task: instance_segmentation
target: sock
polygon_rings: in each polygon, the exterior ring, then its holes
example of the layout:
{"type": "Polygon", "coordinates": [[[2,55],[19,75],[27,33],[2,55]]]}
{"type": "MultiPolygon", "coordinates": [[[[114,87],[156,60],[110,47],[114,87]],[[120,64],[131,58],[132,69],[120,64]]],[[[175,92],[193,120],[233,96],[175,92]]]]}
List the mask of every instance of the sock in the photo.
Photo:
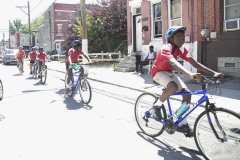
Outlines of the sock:
{"type": "Polygon", "coordinates": [[[158,106],[162,106],[163,102],[162,103],[158,97],[158,100],[157,101],[154,105],[158,106]]]}

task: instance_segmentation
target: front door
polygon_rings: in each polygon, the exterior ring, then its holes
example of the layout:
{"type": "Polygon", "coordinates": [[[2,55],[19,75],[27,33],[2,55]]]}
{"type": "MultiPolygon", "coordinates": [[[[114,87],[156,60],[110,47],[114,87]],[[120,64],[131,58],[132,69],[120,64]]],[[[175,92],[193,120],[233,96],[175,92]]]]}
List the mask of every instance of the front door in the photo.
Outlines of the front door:
{"type": "Polygon", "coordinates": [[[136,34],[136,40],[135,38],[136,42],[136,51],[139,52],[137,51],[142,51],[142,23],[141,16],[136,16],[136,20],[135,18],[136,22],[136,26],[135,30],[136,34]]]}

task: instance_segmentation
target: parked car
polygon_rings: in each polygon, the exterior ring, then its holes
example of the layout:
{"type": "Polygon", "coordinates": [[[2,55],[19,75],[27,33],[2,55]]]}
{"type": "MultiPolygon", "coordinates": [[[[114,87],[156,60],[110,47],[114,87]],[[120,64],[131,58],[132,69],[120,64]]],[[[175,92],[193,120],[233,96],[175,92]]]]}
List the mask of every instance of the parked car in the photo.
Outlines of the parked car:
{"type": "Polygon", "coordinates": [[[16,55],[18,51],[18,49],[8,49],[4,52],[3,57],[3,64],[17,64],[17,60],[16,55]]]}
{"type": "Polygon", "coordinates": [[[0,62],[3,62],[3,56],[5,51],[3,50],[4,51],[0,51],[0,62]]]}

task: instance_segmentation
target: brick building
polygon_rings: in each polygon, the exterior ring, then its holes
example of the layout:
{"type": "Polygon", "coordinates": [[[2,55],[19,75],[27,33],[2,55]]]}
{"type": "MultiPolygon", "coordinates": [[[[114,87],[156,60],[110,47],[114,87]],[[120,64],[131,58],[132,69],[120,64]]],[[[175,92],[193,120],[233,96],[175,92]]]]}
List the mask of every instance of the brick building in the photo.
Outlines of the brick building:
{"type": "Polygon", "coordinates": [[[46,51],[50,51],[54,50],[61,51],[62,43],[63,42],[66,35],[68,29],[72,24],[78,13],[79,9],[79,4],[68,4],[58,3],[54,3],[43,13],[44,19],[44,25],[39,28],[38,35],[39,46],[43,46],[44,50],[46,51]]]}
{"type": "MultiPolygon", "coordinates": [[[[185,36],[185,46],[196,60],[204,64],[212,69],[221,71],[228,75],[240,76],[240,22],[240,0],[169,0],[128,0],[127,16],[128,22],[128,51],[133,54],[140,54],[143,58],[147,54],[149,45],[153,45],[157,52],[165,42],[164,36],[167,29],[173,25],[182,25],[188,27],[185,36]]],[[[183,65],[190,70],[196,72],[196,70],[186,63],[183,65]]]]}

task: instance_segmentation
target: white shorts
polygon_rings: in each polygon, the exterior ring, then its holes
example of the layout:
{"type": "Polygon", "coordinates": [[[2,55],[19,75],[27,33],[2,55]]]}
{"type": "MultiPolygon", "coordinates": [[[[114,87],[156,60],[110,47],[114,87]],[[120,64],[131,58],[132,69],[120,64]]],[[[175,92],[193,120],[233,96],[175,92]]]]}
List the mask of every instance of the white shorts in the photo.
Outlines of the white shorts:
{"type": "Polygon", "coordinates": [[[177,76],[175,74],[164,71],[159,71],[161,72],[157,72],[153,78],[154,81],[158,83],[162,86],[166,88],[167,88],[168,83],[172,81],[174,81],[178,86],[178,91],[181,91],[184,87],[184,89],[188,90],[188,89],[184,82],[177,76]]]}

